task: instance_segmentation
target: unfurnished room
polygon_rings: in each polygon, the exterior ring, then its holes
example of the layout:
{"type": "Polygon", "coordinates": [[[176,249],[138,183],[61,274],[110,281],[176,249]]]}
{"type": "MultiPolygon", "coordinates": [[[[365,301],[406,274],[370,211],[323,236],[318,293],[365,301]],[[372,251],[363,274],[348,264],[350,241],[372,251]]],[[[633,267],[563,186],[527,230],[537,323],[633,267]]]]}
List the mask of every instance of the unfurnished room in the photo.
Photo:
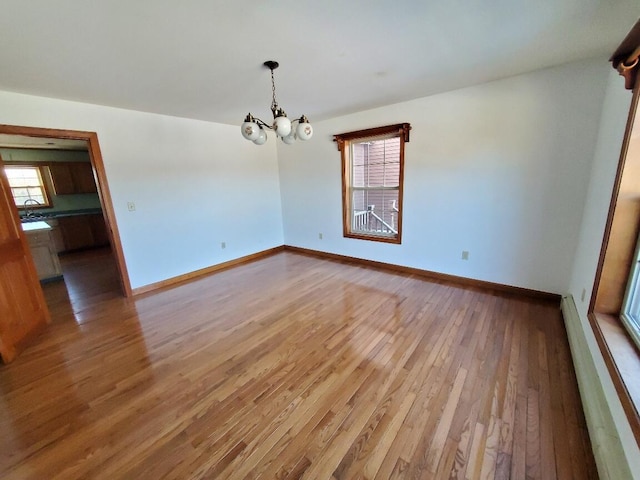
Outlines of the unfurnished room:
{"type": "Polygon", "coordinates": [[[640,4],[635,0],[558,0],[553,2],[295,1],[278,2],[5,0],[0,3],[0,476],[4,479],[505,479],[640,479],[640,79],[640,4]]]}

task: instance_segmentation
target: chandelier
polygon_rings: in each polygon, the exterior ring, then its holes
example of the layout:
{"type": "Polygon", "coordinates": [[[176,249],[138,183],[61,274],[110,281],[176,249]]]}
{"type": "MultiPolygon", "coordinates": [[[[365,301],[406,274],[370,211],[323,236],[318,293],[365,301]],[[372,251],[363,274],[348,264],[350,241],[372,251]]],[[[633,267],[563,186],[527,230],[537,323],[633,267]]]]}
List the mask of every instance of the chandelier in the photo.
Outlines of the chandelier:
{"type": "Polygon", "coordinates": [[[304,114],[298,119],[292,121],[288,119],[286,114],[282,108],[278,106],[276,99],[276,94],[274,76],[274,71],[280,64],[275,61],[265,61],[263,65],[270,69],[271,73],[272,93],[272,99],[271,108],[274,119],[271,125],[256,117],[254,117],[249,113],[241,127],[241,132],[244,138],[258,145],[264,144],[267,140],[265,128],[272,130],[280,137],[285,144],[292,144],[298,139],[303,140],[307,140],[311,138],[313,134],[313,128],[304,114]],[[297,121],[297,126],[293,126],[297,121]]]}

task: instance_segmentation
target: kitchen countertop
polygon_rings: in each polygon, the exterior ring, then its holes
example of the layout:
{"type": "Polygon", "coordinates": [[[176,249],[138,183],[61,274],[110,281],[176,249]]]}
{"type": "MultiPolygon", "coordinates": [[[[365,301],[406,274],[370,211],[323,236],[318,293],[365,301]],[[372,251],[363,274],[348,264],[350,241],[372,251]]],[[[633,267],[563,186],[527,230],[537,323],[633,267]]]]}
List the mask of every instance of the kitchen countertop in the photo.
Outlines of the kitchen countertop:
{"type": "Polygon", "coordinates": [[[23,223],[22,226],[23,231],[27,232],[30,231],[51,230],[51,227],[44,221],[32,221],[34,222],[23,223]]]}
{"type": "Polygon", "coordinates": [[[99,208],[93,208],[91,209],[74,210],[62,211],[50,211],[41,213],[36,211],[31,213],[33,214],[29,217],[21,217],[21,221],[23,224],[28,223],[34,223],[36,222],[65,217],[74,216],[85,215],[98,214],[102,214],[102,210],[99,208]]]}

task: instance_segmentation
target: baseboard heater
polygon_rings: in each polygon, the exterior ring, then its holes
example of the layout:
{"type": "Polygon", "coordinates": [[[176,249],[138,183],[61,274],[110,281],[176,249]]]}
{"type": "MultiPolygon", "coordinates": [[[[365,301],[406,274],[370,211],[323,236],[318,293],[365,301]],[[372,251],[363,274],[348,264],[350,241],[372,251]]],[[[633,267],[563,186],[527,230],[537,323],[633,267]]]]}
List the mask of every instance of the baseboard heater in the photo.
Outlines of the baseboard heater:
{"type": "MultiPolygon", "coordinates": [[[[580,393],[598,472],[601,479],[615,480],[625,478],[636,478],[630,469],[620,440],[615,430],[615,425],[612,415],[591,349],[572,295],[562,297],[561,306],[580,393]]],[[[597,350],[596,355],[601,354],[597,350]]]]}

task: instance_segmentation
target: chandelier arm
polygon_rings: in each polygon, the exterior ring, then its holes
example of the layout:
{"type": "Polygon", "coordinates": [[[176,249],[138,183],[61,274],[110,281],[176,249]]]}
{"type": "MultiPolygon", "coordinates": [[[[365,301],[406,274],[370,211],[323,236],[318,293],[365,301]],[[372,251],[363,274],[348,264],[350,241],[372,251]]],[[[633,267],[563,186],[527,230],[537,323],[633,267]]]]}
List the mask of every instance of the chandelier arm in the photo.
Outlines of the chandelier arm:
{"type": "Polygon", "coordinates": [[[261,127],[265,127],[269,129],[269,130],[273,130],[273,129],[272,125],[268,124],[262,120],[256,117],[254,117],[254,121],[257,125],[261,127]]]}
{"type": "MultiPolygon", "coordinates": [[[[274,129],[272,125],[267,123],[261,119],[257,117],[253,117],[253,120],[258,126],[268,128],[268,129],[273,131],[274,129]]],[[[300,123],[300,119],[298,118],[294,118],[291,122],[292,124],[296,123],[300,123]]]]}

